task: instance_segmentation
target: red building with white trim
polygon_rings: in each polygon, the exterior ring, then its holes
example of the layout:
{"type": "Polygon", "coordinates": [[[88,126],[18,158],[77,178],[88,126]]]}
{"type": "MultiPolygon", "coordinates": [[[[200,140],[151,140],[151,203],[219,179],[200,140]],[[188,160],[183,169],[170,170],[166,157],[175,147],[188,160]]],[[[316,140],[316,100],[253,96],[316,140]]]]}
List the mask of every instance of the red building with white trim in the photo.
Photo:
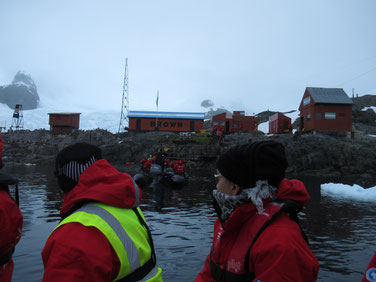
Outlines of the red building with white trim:
{"type": "Polygon", "coordinates": [[[270,116],[269,117],[269,133],[272,134],[276,134],[289,133],[291,128],[291,118],[286,116],[281,113],[276,113],[270,116]]]}
{"type": "Polygon", "coordinates": [[[327,88],[307,87],[305,91],[299,107],[300,113],[300,130],[303,130],[307,132],[318,131],[333,131],[352,132],[352,109],[353,101],[350,99],[342,88],[327,88]]]}
{"type": "Polygon", "coordinates": [[[78,130],[79,128],[80,113],[48,113],[49,117],[49,121],[50,129],[54,134],[67,134],[71,133],[74,129],[78,130]]]}
{"type": "Polygon", "coordinates": [[[257,126],[256,121],[254,116],[246,116],[244,111],[234,111],[232,116],[225,113],[223,113],[213,116],[211,122],[211,127],[212,131],[220,130],[225,133],[248,132],[256,130],[257,126]]]}

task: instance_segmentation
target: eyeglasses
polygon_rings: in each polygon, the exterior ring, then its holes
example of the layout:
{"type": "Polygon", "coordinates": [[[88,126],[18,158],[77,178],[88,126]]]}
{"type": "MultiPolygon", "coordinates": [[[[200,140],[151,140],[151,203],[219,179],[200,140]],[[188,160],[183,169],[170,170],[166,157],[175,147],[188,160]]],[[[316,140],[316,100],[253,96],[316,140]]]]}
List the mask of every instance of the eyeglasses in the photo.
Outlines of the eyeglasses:
{"type": "Polygon", "coordinates": [[[214,175],[215,180],[219,180],[217,179],[222,175],[220,174],[214,174],[214,175]]]}

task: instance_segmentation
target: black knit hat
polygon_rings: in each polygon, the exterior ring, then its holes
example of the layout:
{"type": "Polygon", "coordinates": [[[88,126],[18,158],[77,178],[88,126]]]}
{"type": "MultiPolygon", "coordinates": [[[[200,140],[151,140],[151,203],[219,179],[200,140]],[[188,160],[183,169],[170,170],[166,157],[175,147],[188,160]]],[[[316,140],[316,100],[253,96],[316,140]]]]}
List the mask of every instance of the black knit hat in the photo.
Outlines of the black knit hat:
{"type": "Polygon", "coordinates": [[[73,189],[77,184],[81,173],[97,160],[102,159],[101,149],[94,145],[82,142],[67,146],[58,153],[56,158],[55,173],[57,177],[59,188],[66,192],[67,192],[73,189]]]}
{"type": "Polygon", "coordinates": [[[217,162],[217,169],[227,179],[243,188],[250,188],[255,186],[257,180],[268,180],[268,183],[276,187],[277,187],[281,181],[285,176],[285,171],[288,165],[288,164],[285,154],[285,148],[281,143],[273,141],[260,141],[254,143],[235,146],[220,156],[217,162]]]}

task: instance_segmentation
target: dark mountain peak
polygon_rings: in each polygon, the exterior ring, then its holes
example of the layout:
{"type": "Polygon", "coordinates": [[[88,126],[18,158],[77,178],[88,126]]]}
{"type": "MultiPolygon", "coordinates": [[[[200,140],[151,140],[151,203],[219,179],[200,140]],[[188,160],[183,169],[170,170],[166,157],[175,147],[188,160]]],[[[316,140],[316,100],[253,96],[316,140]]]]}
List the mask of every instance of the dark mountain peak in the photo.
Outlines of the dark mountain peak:
{"type": "Polygon", "coordinates": [[[30,75],[25,73],[26,72],[20,71],[15,75],[15,76],[12,82],[12,84],[18,84],[25,85],[29,87],[35,88],[36,90],[36,86],[30,75]]]}
{"type": "Polygon", "coordinates": [[[16,104],[22,104],[23,110],[36,109],[40,99],[37,90],[36,86],[30,75],[26,74],[25,72],[19,71],[15,76],[11,84],[3,86],[0,86],[0,103],[6,104],[9,108],[14,109],[16,104]]]}

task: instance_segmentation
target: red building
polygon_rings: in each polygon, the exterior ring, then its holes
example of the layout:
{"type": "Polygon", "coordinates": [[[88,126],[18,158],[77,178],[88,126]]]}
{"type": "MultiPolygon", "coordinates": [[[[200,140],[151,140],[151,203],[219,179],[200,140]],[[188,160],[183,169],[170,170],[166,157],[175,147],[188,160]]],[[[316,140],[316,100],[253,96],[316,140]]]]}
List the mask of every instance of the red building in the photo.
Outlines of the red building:
{"type": "Polygon", "coordinates": [[[212,131],[222,130],[222,132],[229,133],[235,133],[240,131],[243,132],[248,132],[253,131],[257,129],[257,127],[254,116],[245,116],[245,111],[234,111],[232,116],[225,113],[218,114],[212,117],[211,124],[212,131]]]}
{"type": "Polygon", "coordinates": [[[274,134],[289,133],[292,128],[291,125],[291,118],[290,118],[286,116],[281,113],[275,113],[269,117],[269,132],[270,134],[274,134]]]}
{"type": "Polygon", "coordinates": [[[67,134],[71,133],[74,129],[78,130],[79,128],[80,113],[48,113],[49,117],[49,123],[51,131],[55,134],[67,134]]]}
{"type": "Polygon", "coordinates": [[[323,88],[307,87],[299,107],[300,113],[300,129],[307,132],[318,131],[333,131],[352,132],[352,108],[353,102],[347,95],[342,88],[323,88]]]}
{"type": "Polygon", "coordinates": [[[181,112],[165,112],[143,111],[129,111],[128,117],[129,119],[129,131],[152,131],[157,130],[161,131],[184,132],[200,132],[203,126],[203,122],[205,114],[203,113],[181,112]]]}

